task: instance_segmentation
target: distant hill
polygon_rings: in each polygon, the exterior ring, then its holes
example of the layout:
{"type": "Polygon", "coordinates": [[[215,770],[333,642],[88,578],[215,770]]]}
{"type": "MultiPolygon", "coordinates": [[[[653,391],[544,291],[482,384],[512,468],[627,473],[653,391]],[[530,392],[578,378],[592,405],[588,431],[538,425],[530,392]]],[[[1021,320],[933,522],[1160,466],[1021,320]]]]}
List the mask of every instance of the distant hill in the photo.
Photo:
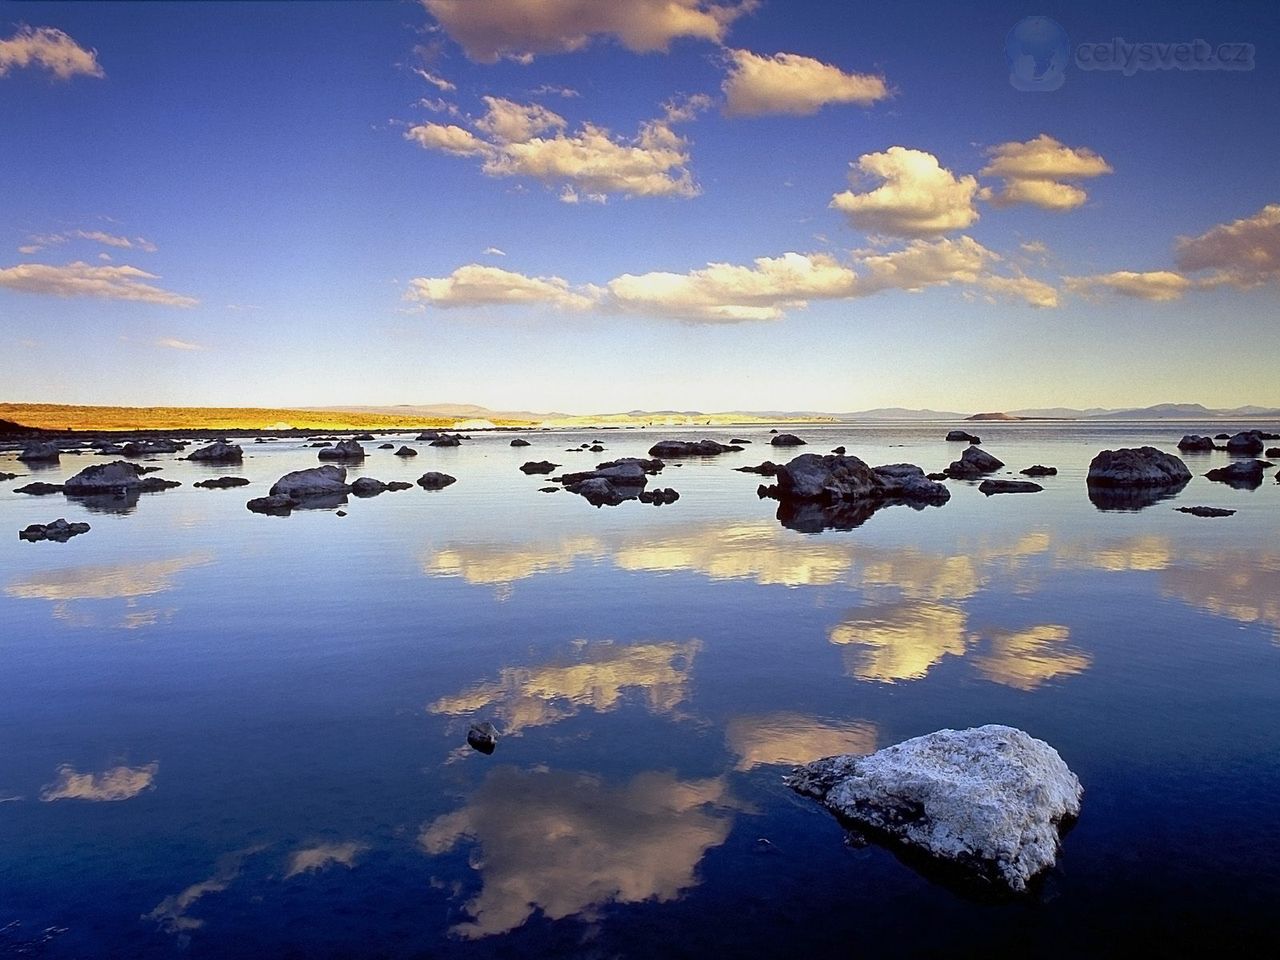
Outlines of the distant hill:
{"type": "Polygon", "coordinates": [[[838,419],[845,420],[956,420],[964,418],[964,414],[951,411],[941,411],[929,409],[913,409],[898,407],[878,408],[851,413],[844,413],[835,415],[838,419]]]}

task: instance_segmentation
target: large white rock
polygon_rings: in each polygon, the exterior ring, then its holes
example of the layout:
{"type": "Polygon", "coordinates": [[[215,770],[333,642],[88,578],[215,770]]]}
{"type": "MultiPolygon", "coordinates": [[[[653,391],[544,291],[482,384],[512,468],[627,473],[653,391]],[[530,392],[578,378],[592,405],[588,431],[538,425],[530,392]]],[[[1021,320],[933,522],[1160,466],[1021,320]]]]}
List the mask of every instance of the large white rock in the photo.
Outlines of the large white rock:
{"type": "Polygon", "coordinates": [[[1031,878],[1055,863],[1061,823],[1079,815],[1082,786],[1054,748],[1018,729],[998,724],[960,730],[945,729],[883,749],[868,756],[844,755],[822,759],[796,769],[788,781],[794,790],[816,798],[836,814],[1016,892],[1024,891],[1031,878]]]}

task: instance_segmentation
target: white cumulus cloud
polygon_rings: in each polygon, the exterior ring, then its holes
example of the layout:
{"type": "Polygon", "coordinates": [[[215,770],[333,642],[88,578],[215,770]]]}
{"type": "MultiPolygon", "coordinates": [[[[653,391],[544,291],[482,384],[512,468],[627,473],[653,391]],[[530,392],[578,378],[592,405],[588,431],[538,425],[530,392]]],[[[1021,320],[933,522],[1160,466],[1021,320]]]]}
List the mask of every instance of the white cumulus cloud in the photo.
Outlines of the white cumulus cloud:
{"type": "Polygon", "coordinates": [[[473,60],[488,64],[504,58],[529,63],[535,55],[573,52],[584,48],[596,37],[614,38],[631,51],[642,53],[664,51],[678,38],[691,38],[720,43],[732,21],[757,6],[757,0],[714,2],[710,0],[422,0],[424,7],[473,60]]]}
{"type": "Polygon", "coordinates": [[[888,97],[889,91],[884,78],[877,75],[846,72],[837,67],[806,56],[782,52],[769,57],[745,50],[727,50],[729,72],[721,87],[726,97],[725,113],[732,116],[775,114],[811,115],[825,105],[850,103],[865,106],[888,97]]]}
{"type": "Polygon", "coordinates": [[[1175,271],[1115,271],[1110,273],[1064,278],[1066,288],[1073,293],[1089,296],[1104,292],[1111,292],[1122,296],[1152,301],[1169,301],[1179,299],[1186,291],[1194,286],[1194,282],[1175,271]]]}
{"type": "Polygon", "coordinates": [[[1280,279],[1280,204],[1268,204],[1253,216],[1217,226],[1198,236],[1179,238],[1175,246],[1177,265],[1184,271],[1213,271],[1209,282],[1248,287],[1280,279]]]}
{"type": "Polygon", "coordinates": [[[0,287],[28,293],[66,297],[80,297],[145,302],[169,306],[190,307],[198,303],[194,298],[162,289],[145,281],[159,279],[156,275],[128,265],[110,266],[96,266],[80,261],[60,266],[30,263],[0,269],[0,287]]]}
{"type": "Polygon", "coordinates": [[[545,304],[565,309],[585,309],[595,302],[589,294],[573,290],[565,280],[557,277],[531,277],[496,267],[471,263],[455,270],[446,278],[413,278],[406,294],[407,299],[443,308],[494,305],[520,305],[545,304]]]}
{"type": "Polygon", "coordinates": [[[1085,189],[1066,181],[1090,179],[1113,172],[1111,167],[1100,155],[1086,147],[1068,147],[1046,133],[1025,142],[1009,142],[997,145],[989,150],[990,161],[980,174],[1002,179],[1004,185],[998,190],[984,189],[982,197],[998,205],[1029,204],[1049,210],[1060,211],[1075,209],[1087,201],[1085,189]]]}
{"type": "Polygon", "coordinates": [[[887,151],[862,155],[849,177],[855,188],[863,178],[877,178],[883,182],[867,192],[848,190],[833,195],[830,206],[846,215],[852,225],[867,232],[907,237],[928,237],[967,227],[980,217],[973,201],[979,185],[973,176],[956,176],[928,152],[893,145],[887,151]]]}
{"type": "Polygon", "coordinates": [[[37,66],[48,70],[60,79],[67,80],[78,75],[101,78],[106,76],[97,59],[96,51],[83,48],[67,34],[55,28],[20,25],[12,37],[0,40],[0,77],[6,76],[14,69],[37,66]]]}

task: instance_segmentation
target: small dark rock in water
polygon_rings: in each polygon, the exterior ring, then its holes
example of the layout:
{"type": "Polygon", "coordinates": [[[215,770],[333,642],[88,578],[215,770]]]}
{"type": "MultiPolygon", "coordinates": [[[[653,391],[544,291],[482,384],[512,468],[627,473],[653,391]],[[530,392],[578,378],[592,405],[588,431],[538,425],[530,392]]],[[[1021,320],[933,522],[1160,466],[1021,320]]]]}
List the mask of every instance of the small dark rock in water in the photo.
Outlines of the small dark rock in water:
{"type": "Polygon", "coordinates": [[[345,517],[348,515],[346,511],[339,510],[334,513],[338,517],[345,517]]]}
{"type": "Polygon", "coordinates": [[[407,446],[402,446],[396,451],[395,455],[399,457],[412,457],[418,455],[418,451],[407,446]]]}
{"type": "Polygon", "coordinates": [[[732,445],[750,444],[752,441],[747,439],[737,438],[731,438],[728,442],[732,445]]]}
{"type": "Polygon", "coordinates": [[[395,444],[388,442],[379,445],[378,449],[395,449],[395,444]]]}
{"type": "Polygon", "coordinates": [[[1261,431],[1243,431],[1234,435],[1227,440],[1226,447],[1228,452],[1239,455],[1257,456],[1263,452],[1264,445],[1261,431]]]}
{"type": "Polygon", "coordinates": [[[317,456],[323,460],[359,460],[365,457],[365,450],[357,440],[352,439],[340,441],[333,447],[322,449],[317,456]]]}
{"type": "Polygon", "coordinates": [[[778,446],[793,446],[806,444],[807,443],[796,435],[785,433],[781,433],[771,438],[771,445],[778,446]]]}
{"type": "Polygon", "coordinates": [[[1043,487],[1031,481],[1024,481],[997,479],[986,479],[979,486],[979,491],[985,495],[990,496],[994,494],[1011,493],[1028,493],[1041,492],[1043,487]]]}
{"type": "Polygon", "coordinates": [[[353,439],[359,441],[372,441],[376,439],[373,435],[366,433],[355,435],[353,439]]]}
{"type": "Polygon", "coordinates": [[[845,455],[847,451],[845,446],[841,445],[836,447],[831,450],[832,454],[836,455],[841,456],[845,455]]]}
{"type": "Polygon", "coordinates": [[[192,461],[222,463],[237,463],[242,461],[243,457],[242,447],[220,441],[194,451],[187,458],[192,461]]]}
{"type": "Polygon", "coordinates": [[[250,511],[264,514],[279,515],[289,515],[294,507],[300,502],[290,496],[282,494],[275,494],[265,497],[256,498],[247,502],[246,506],[250,511]]]}
{"type": "Polygon", "coordinates": [[[1005,466],[1002,461],[976,446],[972,445],[965,450],[960,459],[950,464],[946,471],[949,477],[956,479],[975,479],[981,475],[995,471],[1005,466]]]}
{"type": "Polygon", "coordinates": [[[8,473],[0,472],[0,481],[6,481],[14,479],[20,475],[13,473],[8,473]]]}
{"type": "Polygon", "coordinates": [[[141,492],[156,492],[181,486],[181,481],[176,481],[166,480],[160,477],[142,477],[137,484],[137,489],[141,492]]]}
{"type": "Polygon", "coordinates": [[[1056,476],[1058,472],[1056,467],[1040,465],[1036,464],[1018,472],[1026,476],[1056,476]]]}
{"type": "Polygon", "coordinates": [[[775,428],[771,428],[769,432],[771,434],[777,434],[778,430],[775,428]]]}
{"type": "Polygon", "coordinates": [[[49,524],[33,524],[19,532],[20,539],[32,542],[43,540],[51,540],[57,542],[66,542],[69,538],[89,531],[91,526],[87,523],[69,523],[64,519],[60,518],[49,524]]]}
{"type": "Polygon", "coordinates": [[[58,461],[60,454],[60,450],[56,443],[48,442],[35,442],[27,445],[18,457],[21,462],[47,462],[58,461]]]}
{"type": "Polygon", "coordinates": [[[217,477],[195,482],[193,487],[213,489],[228,488],[247,485],[251,482],[247,478],[228,476],[226,477],[217,477]]]}
{"type": "Polygon", "coordinates": [[[324,448],[333,446],[332,442],[326,441],[321,442],[317,442],[309,444],[313,448],[324,448]]]}
{"type": "Polygon", "coordinates": [[[185,444],[166,439],[154,439],[124,443],[121,453],[126,457],[135,458],[150,456],[159,453],[175,453],[184,448],[185,444]]]}
{"type": "Polygon", "coordinates": [[[740,450],[738,446],[722,444],[713,440],[706,439],[698,441],[692,441],[670,440],[660,441],[648,450],[650,457],[669,458],[707,456],[713,456],[740,450]]]}
{"type": "Polygon", "coordinates": [[[1280,459],[1280,447],[1273,447],[1267,449],[1264,454],[1267,458],[1273,458],[1280,459]]]}
{"type": "Polygon", "coordinates": [[[531,445],[529,441],[522,438],[515,438],[510,441],[510,447],[525,447],[531,445]]]}
{"type": "Polygon", "coordinates": [[[435,430],[425,430],[416,437],[417,442],[428,442],[438,439],[440,436],[439,432],[435,430]]]}
{"type": "Polygon", "coordinates": [[[359,477],[352,483],[350,492],[357,497],[372,497],[387,491],[387,485],[377,479],[368,477],[359,477]]]}
{"type": "Polygon", "coordinates": [[[1262,484],[1264,469],[1274,466],[1270,462],[1254,459],[1231,462],[1226,466],[1211,470],[1205,475],[1211,481],[1223,482],[1233,486],[1252,488],[1262,484]]]}
{"type": "Polygon", "coordinates": [[[735,471],[742,472],[752,473],[764,476],[776,476],[779,466],[771,461],[766,461],[756,466],[745,466],[737,468],[733,468],[735,471]]]}
{"type": "Polygon", "coordinates": [[[1206,452],[1215,450],[1214,440],[1212,437],[1196,435],[1184,435],[1176,447],[1181,451],[1206,452]]]}
{"type": "Polygon", "coordinates": [[[1230,439],[1231,435],[1224,433],[1216,434],[1214,438],[1216,440],[1226,440],[1230,439]]]}
{"type": "Polygon", "coordinates": [[[460,441],[456,437],[448,436],[441,436],[430,441],[429,446],[438,447],[455,447],[460,446],[460,441]]]}
{"type": "Polygon", "coordinates": [[[440,472],[431,471],[424,474],[418,479],[417,484],[425,490],[438,490],[448,486],[456,482],[456,478],[440,472]]]}
{"type": "Polygon", "coordinates": [[[639,491],[631,492],[627,495],[618,489],[607,479],[603,477],[591,477],[591,478],[569,484],[566,489],[581,496],[594,506],[610,505],[615,506],[635,496],[639,491]]]}
{"type": "Polygon", "coordinates": [[[522,465],[519,469],[527,475],[544,474],[549,474],[560,465],[546,460],[542,461],[530,461],[522,465]]]}
{"type": "Polygon", "coordinates": [[[492,754],[496,748],[499,734],[494,725],[487,721],[471,724],[467,733],[467,743],[476,750],[487,755],[492,754]]]}
{"type": "Polygon", "coordinates": [[[932,472],[927,474],[926,473],[926,478],[933,481],[941,481],[949,478],[946,472],[932,472]]]}
{"type": "Polygon", "coordinates": [[[65,492],[62,484],[53,484],[45,482],[34,482],[21,487],[15,488],[14,492],[38,496],[65,492]]]}
{"type": "Polygon", "coordinates": [[[669,488],[656,488],[651,491],[642,491],[636,495],[639,502],[661,505],[674,502],[679,499],[679,493],[673,489],[669,488]]]}
{"type": "Polygon", "coordinates": [[[953,430],[948,432],[945,439],[950,442],[967,442],[973,444],[980,444],[981,441],[979,437],[962,430],[953,430]]]}
{"type": "Polygon", "coordinates": [[[605,447],[597,443],[587,448],[591,452],[603,452],[605,449],[605,447]]]}
{"type": "Polygon", "coordinates": [[[1177,511],[1199,517],[1205,517],[1212,518],[1230,516],[1236,514],[1236,510],[1203,506],[1193,506],[1191,507],[1185,507],[1175,508],[1177,511]]]}
{"type": "Polygon", "coordinates": [[[539,488],[539,492],[548,493],[555,493],[559,492],[561,488],[554,486],[548,486],[539,488]]]}

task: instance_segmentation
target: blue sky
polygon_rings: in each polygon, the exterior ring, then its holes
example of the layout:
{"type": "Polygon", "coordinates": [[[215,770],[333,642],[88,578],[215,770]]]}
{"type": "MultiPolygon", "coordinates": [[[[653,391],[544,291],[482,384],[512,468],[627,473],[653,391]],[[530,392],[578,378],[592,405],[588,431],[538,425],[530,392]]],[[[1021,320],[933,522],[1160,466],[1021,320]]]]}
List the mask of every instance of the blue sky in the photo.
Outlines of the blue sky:
{"type": "Polygon", "coordinates": [[[0,4],[0,334],[5,400],[105,404],[284,405],[474,402],[496,407],[586,412],[646,408],[854,410],[885,405],[971,410],[1048,405],[1117,406],[1175,400],[1280,405],[1277,287],[1280,283],[1279,13],[1271,4],[853,4],[772,0],[600,0],[407,1],[351,4],[0,4]],[[1224,57],[1251,56],[1251,69],[1081,70],[1079,47],[1115,39],[1164,44],[1203,40],[1224,57]],[[1011,84],[1005,38],[1027,16],[1052,18],[1068,38],[1060,88],[1027,92],[1011,84]]]}

